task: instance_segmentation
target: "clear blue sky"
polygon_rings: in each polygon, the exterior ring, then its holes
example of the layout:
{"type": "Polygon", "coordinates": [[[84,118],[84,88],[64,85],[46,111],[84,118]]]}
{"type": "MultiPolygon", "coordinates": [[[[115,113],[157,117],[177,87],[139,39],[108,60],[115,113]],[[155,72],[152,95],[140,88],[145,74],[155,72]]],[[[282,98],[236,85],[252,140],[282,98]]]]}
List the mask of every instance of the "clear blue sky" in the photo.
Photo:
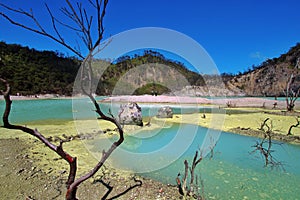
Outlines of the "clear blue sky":
{"type": "MultiPolygon", "coordinates": [[[[235,73],[244,70],[253,65],[257,65],[268,58],[277,57],[286,52],[300,40],[300,0],[287,0],[283,1],[275,0],[228,0],[224,1],[218,0],[187,0],[183,1],[175,0],[111,0],[108,6],[106,16],[104,21],[105,25],[105,38],[130,29],[142,27],[160,27],[172,29],[178,31],[187,35],[195,40],[205,48],[212,58],[221,72],[231,72],[235,73]]],[[[14,26],[10,24],[2,18],[0,18],[0,40],[10,43],[15,43],[19,44],[40,50],[57,50],[64,53],[69,51],[49,39],[14,26]]],[[[22,1],[0,0],[3,3],[16,7],[27,9],[32,7],[38,18],[41,18],[44,24],[51,25],[42,0],[30,0],[22,1]]],[[[63,5],[64,0],[47,0],[48,3],[53,10],[63,5]]],[[[20,22],[24,22],[24,18],[20,18],[20,22]]],[[[59,11],[54,13],[59,16],[59,11]]]]}

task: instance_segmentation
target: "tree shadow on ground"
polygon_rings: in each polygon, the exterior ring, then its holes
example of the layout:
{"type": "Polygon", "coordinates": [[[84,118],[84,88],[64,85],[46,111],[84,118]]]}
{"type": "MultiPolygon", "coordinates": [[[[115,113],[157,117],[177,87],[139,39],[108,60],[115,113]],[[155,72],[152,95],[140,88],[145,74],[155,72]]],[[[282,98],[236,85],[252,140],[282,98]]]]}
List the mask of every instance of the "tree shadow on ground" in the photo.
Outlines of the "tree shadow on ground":
{"type": "Polygon", "coordinates": [[[136,184],[132,185],[122,192],[119,192],[121,193],[115,195],[115,196],[108,198],[109,194],[110,195],[114,188],[114,186],[111,186],[109,181],[108,183],[107,183],[102,180],[103,179],[95,180],[95,182],[98,182],[105,186],[108,190],[107,191],[103,197],[102,196],[101,200],[112,200],[120,197],[124,195],[133,189],[137,187],[141,187],[143,183],[142,182],[141,180],[136,179],[136,177],[134,177],[132,178],[135,183],[136,184]]]}

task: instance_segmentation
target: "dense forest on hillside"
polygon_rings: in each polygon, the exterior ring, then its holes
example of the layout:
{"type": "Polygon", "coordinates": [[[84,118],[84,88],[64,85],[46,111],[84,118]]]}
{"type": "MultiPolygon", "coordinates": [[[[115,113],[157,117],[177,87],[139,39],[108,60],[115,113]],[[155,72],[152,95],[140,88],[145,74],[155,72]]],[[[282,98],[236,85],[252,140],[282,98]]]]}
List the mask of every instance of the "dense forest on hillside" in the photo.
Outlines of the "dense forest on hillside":
{"type": "MultiPolygon", "coordinates": [[[[65,95],[71,95],[72,91],[73,83],[80,65],[80,60],[73,57],[67,57],[60,53],[51,51],[40,51],[19,45],[15,44],[7,44],[4,42],[0,42],[0,77],[4,78],[10,81],[13,89],[13,94],[29,95],[40,94],[48,94],[46,93],[65,95]]],[[[173,61],[166,58],[161,54],[150,50],[147,50],[142,55],[124,56],[119,58],[107,68],[100,78],[97,90],[97,94],[102,95],[110,95],[119,79],[122,76],[129,70],[139,65],[142,65],[148,63],[160,63],[172,67],[185,77],[191,85],[201,85],[204,83],[202,77],[198,74],[187,69],[182,63],[173,61]]],[[[137,94],[149,93],[149,88],[153,86],[158,89],[158,93],[163,93],[168,91],[168,89],[156,83],[144,85],[140,85],[134,93],[137,94]]],[[[171,77],[161,77],[159,78],[167,79],[171,77]]]]}
{"type": "Polygon", "coordinates": [[[70,58],[56,52],[48,51],[39,51],[15,44],[7,44],[3,42],[0,42],[0,77],[8,80],[12,86],[13,94],[29,95],[38,94],[44,94],[48,93],[55,94],[61,94],[70,95],[72,92],[73,82],[78,70],[80,63],[76,58],[70,58]]]}

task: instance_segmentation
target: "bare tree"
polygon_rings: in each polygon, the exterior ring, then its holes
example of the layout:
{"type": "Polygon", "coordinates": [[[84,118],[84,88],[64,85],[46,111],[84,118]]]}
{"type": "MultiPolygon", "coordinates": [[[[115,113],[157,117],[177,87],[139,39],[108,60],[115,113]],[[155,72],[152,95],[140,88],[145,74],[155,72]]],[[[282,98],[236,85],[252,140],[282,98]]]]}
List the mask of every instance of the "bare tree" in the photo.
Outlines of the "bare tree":
{"type": "Polygon", "coordinates": [[[299,95],[300,89],[299,87],[296,91],[293,90],[292,85],[294,81],[294,76],[292,73],[288,80],[286,85],[285,92],[284,90],[286,101],[287,111],[290,112],[294,111],[295,103],[295,102],[297,99],[299,95]]]}
{"type": "MultiPolygon", "coordinates": [[[[195,176],[195,169],[196,167],[203,159],[202,153],[200,151],[200,155],[198,159],[198,151],[195,152],[195,153],[191,167],[190,168],[187,160],[184,161],[185,171],[182,180],[180,180],[180,178],[181,174],[179,172],[176,179],[179,192],[186,200],[188,196],[196,199],[200,199],[200,200],[204,199],[204,194],[200,195],[198,191],[199,184],[197,180],[201,177],[195,176]],[[190,179],[189,183],[187,183],[189,175],[190,179]]],[[[200,178],[202,189],[204,188],[203,182],[200,178]]]]}
{"type": "Polygon", "coordinates": [[[214,156],[214,151],[215,147],[217,144],[217,142],[214,137],[210,136],[210,144],[208,148],[210,149],[210,154],[209,152],[210,156],[210,161],[214,156]]]}
{"type": "Polygon", "coordinates": [[[84,44],[90,53],[98,46],[103,38],[104,28],[103,23],[104,17],[106,13],[106,8],[108,4],[108,0],[88,0],[89,4],[96,10],[96,19],[94,19],[94,16],[89,14],[80,2],[72,3],[68,0],[64,0],[68,6],[60,8],[60,10],[64,15],[66,20],[71,20],[72,24],[67,22],[63,21],[54,16],[53,13],[47,3],[44,3],[52,23],[52,30],[56,34],[52,34],[51,31],[46,29],[35,16],[33,10],[27,11],[20,9],[16,9],[2,3],[0,3],[0,7],[19,15],[33,24],[27,25],[24,23],[17,21],[11,17],[6,13],[1,10],[0,15],[6,19],[12,24],[30,31],[46,37],[62,45],[71,51],[82,59],[86,58],[82,53],[79,43],[76,41],[77,46],[73,47],[69,44],[68,44],[66,39],[61,33],[60,28],[66,28],[76,33],[78,37],[84,44]]]}
{"type": "Polygon", "coordinates": [[[300,123],[298,117],[294,118],[296,119],[296,124],[291,125],[289,129],[287,135],[289,135],[287,136],[292,135],[292,129],[298,127],[300,123]]]}
{"type": "Polygon", "coordinates": [[[271,118],[267,118],[261,123],[260,128],[257,129],[263,131],[264,131],[264,126],[265,128],[267,121],[271,118]]]}
{"type": "Polygon", "coordinates": [[[74,26],[59,19],[54,16],[49,6],[45,4],[47,10],[52,23],[52,28],[55,34],[51,34],[51,32],[45,28],[35,16],[32,9],[28,11],[13,8],[1,3],[0,6],[8,11],[12,12],[32,21],[34,25],[30,26],[17,21],[1,10],[0,15],[10,22],[12,24],[49,38],[70,50],[80,58],[84,59],[82,65],[80,73],[81,85],[81,92],[89,97],[95,107],[95,111],[99,116],[100,119],[112,122],[116,127],[119,134],[119,139],[112,144],[108,150],[103,150],[101,159],[98,162],[89,172],[76,179],[77,165],[77,161],[76,157],[72,156],[63,149],[63,142],[62,140],[58,146],[52,143],[46,138],[36,129],[32,129],[24,126],[14,125],[9,122],[9,117],[12,102],[10,98],[11,89],[8,81],[2,78],[0,80],[5,85],[5,90],[1,91],[5,99],[6,105],[3,116],[3,127],[9,129],[16,129],[27,133],[37,138],[49,148],[56,153],[62,158],[69,163],[69,174],[67,182],[67,187],[66,200],[76,200],[76,194],[78,186],[83,182],[91,177],[100,169],[111,154],[124,140],[123,129],[117,120],[110,114],[104,114],[102,111],[100,106],[92,94],[92,81],[93,77],[91,65],[93,53],[92,52],[99,46],[103,36],[104,30],[103,21],[105,14],[108,0],[88,0],[88,2],[96,11],[96,19],[88,13],[81,3],[72,3],[68,0],[65,0],[67,6],[60,9],[66,18],[73,22],[74,26]],[[77,47],[73,47],[66,42],[66,38],[61,34],[60,29],[61,27],[69,29],[77,34],[79,38],[85,45],[89,52],[86,59],[84,55],[83,55],[78,44],[77,47]]]}
{"type": "Polygon", "coordinates": [[[236,106],[236,104],[230,101],[229,100],[226,104],[228,108],[235,108],[236,106]]]}
{"type": "Polygon", "coordinates": [[[280,161],[276,161],[278,160],[273,156],[274,149],[273,151],[272,146],[274,143],[273,139],[272,141],[273,131],[273,126],[271,121],[269,126],[268,122],[269,118],[268,118],[264,120],[259,129],[260,130],[263,132],[263,137],[260,141],[256,141],[256,144],[251,147],[256,148],[251,152],[250,153],[252,154],[256,152],[260,152],[259,153],[264,159],[264,167],[271,166],[271,168],[277,167],[281,167],[284,171],[283,165],[280,161]]]}

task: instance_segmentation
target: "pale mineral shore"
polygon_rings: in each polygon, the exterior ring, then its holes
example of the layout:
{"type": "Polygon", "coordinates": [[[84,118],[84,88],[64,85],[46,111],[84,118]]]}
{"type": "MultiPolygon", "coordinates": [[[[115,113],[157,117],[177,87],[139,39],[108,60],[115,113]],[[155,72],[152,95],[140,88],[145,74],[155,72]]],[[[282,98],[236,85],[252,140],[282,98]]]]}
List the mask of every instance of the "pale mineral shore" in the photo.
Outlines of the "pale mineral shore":
{"type": "MultiPolygon", "coordinates": [[[[193,124],[208,128],[224,131],[227,131],[239,134],[260,137],[264,137],[262,133],[258,131],[259,128],[264,120],[270,119],[270,122],[274,128],[273,132],[274,134],[273,139],[294,143],[300,143],[300,128],[298,127],[294,128],[291,136],[287,135],[291,125],[296,123],[297,121],[295,117],[300,113],[297,111],[299,107],[298,103],[296,103],[296,112],[290,113],[285,113],[286,102],[273,99],[246,97],[223,98],[219,97],[210,99],[201,97],[171,96],[160,95],[158,96],[144,95],[142,96],[115,96],[106,98],[100,101],[105,102],[117,103],[136,102],[142,105],[143,104],[160,104],[172,106],[176,105],[180,107],[189,106],[211,107],[222,108],[222,110],[226,110],[226,112],[222,114],[222,112],[218,114],[212,113],[205,113],[205,120],[203,117],[203,113],[181,114],[175,114],[173,118],[162,119],[164,122],[176,123],[193,124]],[[276,103],[276,107],[274,110],[274,103],[276,103]]],[[[153,122],[161,119],[155,118],[153,122]]]]}
{"type": "MultiPolygon", "coordinates": [[[[208,98],[204,97],[182,96],[178,96],[160,95],[156,96],[148,95],[122,95],[120,96],[113,96],[102,99],[100,102],[116,102],[120,103],[129,102],[146,103],[179,104],[183,105],[188,104],[201,105],[215,105],[228,106],[229,103],[233,107],[268,107],[272,108],[275,102],[277,108],[285,108],[286,104],[285,101],[279,101],[274,99],[270,99],[254,97],[226,97],[208,98]]],[[[24,100],[45,99],[63,99],[80,98],[84,96],[60,96],[53,94],[47,94],[45,95],[41,95],[21,96],[11,95],[11,100],[24,100]]],[[[0,95],[0,100],[3,100],[3,95],[0,95]]]]}
{"type": "Polygon", "coordinates": [[[126,102],[149,103],[178,104],[183,106],[187,104],[202,105],[211,105],[228,106],[229,103],[233,107],[267,107],[272,108],[275,102],[277,108],[284,108],[286,104],[285,105],[285,101],[281,101],[269,99],[254,97],[228,97],[209,98],[199,97],[177,96],[173,96],[161,95],[157,96],[147,95],[134,96],[130,95],[126,95],[122,96],[114,96],[103,99],[101,102],[118,102],[122,103],[126,102]]]}
{"type": "MultiPolygon", "coordinates": [[[[26,100],[43,99],[68,99],[73,97],[69,96],[61,96],[54,94],[47,94],[43,95],[31,95],[25,96],[19,95],[21,96],[13,95],[10,96],[12,100],[26,100]]],[[[0,94],[0,100],[4,99],[2,94],[1,96],[0,94]]]]}

